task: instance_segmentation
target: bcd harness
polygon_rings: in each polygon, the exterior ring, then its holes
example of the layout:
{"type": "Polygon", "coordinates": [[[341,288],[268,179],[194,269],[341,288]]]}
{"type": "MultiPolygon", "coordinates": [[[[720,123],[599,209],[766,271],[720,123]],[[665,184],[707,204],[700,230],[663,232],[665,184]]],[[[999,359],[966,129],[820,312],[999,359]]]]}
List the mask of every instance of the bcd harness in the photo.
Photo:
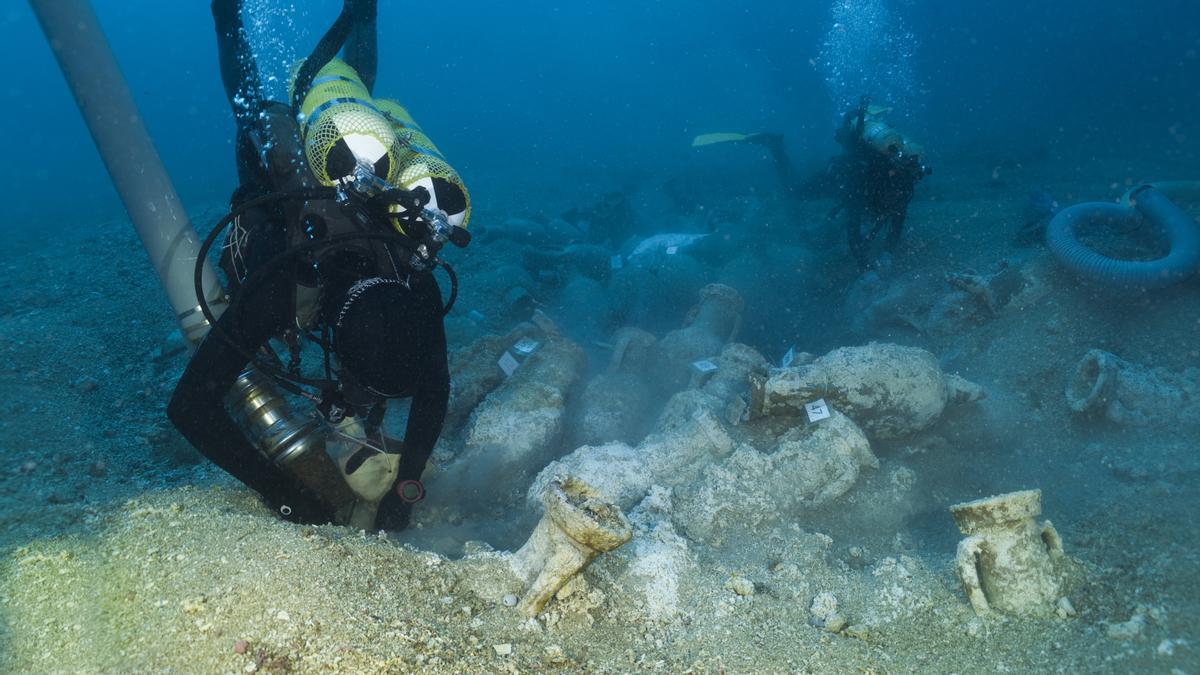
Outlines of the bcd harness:
{"type": "Polygon", "coordinates": [[[408,190],[386,184],[363,165],[333,188],[318,185],[307,166],[296,122],[287,105],[272,102],[265,105],[260,124],[242,140],[240,151],[255,154],[267,183],[255,186],[257,195],[235,194],[233,209],[219,221],[204,241],[193,273],[199,306],[218,338],[226,340],[259,370],[273,378],[283,389],[314,401],[327,419],[337,422],[346,409],[332,366],[328,323],[309,310],[328,301],[327,271],[393,278],[406,285],[413,274],[430,274],[438,266],[445,268],[452,285],[443,314],[449,314],[457,295],[457,278],[452,268],[436,255],[447,240],[462,248],[471,240],[465,228],[449,226],[442,214],[425,208],[431,198],[423,186],[408,190]],[[232,224],[219,261],[231,287],[245,292],[277,273],[288,273],[294,280],[296,324],[281,336],[291,356],[286,369],[272,350],[265,348],[254,354],[220,327],[205,298],[201,286],[204,263],[218,238],[232,224]],[[285,249],[248,270],[244,250],[253,228],[276,226],[283,222],[285,249]],[[319,345],[323,353],[324,379],[305,377],[300,372],[300,344],[302,337],[319,345]],[[314,334],[312,324],[321,323],[321,335],[314,334]],[[256,217],[265,210],[268,217],[256,217]]]}

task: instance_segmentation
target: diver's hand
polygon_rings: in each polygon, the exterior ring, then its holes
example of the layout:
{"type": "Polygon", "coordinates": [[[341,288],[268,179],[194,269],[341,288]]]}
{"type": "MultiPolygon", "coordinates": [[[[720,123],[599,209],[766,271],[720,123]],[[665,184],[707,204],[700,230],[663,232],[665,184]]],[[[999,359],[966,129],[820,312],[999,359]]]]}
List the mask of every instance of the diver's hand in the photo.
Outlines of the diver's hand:
{"type": "Polygon", "coordinates": [[[409,526],[414,503],[406,501],[393,489],[388,492],[381,501],[378,508],[376,524],[377,528],[390,531],[402,531],[409,526]]]}

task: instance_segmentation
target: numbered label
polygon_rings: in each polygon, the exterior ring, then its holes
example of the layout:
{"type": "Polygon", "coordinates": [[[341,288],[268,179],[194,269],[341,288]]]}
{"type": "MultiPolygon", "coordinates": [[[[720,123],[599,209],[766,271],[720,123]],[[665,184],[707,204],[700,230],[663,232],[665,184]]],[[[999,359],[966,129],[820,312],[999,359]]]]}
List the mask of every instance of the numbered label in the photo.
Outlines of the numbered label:
{"type": "Polygon", "coordinates": [[[675,255],[678,251],[678,246],[670,246],[666,248],[666,254],[669,255],[675,255]]]}
{"type": "Polygon", "coordinates": [[[511,376],[520,365],[518,361],[507,351],[506,351],[499,360],[498,364],[504,372],[506,376],[511,376]]]}
{"type": "Polygon", "coordinates": [[[533,353],[538,348],[540,344],[539,342],[529,338],[522,338],[513,346],[513,350],[522,355],[527,356],[533,353]]]}
{"type": "Polygon", "coordinates": [[[783,356],[781,360],[781,367],[785,368],[789,367],[794,362],[795,358],[795,346],[789,348],[787,352],[783,356]]]}
{"type": "Polygon", "coordinates": [[[696,372],[700,374],[706,374],[717,370],[718,366],[710,360],[705,359],[693,362],[691,365],[696,372]]]}
{"type": "Polygon", "coordinates": [[[823,398],[806,404],[805,409],[810,422],[816,422],[830,417],[831,413],[829,408],[823,398]]]}

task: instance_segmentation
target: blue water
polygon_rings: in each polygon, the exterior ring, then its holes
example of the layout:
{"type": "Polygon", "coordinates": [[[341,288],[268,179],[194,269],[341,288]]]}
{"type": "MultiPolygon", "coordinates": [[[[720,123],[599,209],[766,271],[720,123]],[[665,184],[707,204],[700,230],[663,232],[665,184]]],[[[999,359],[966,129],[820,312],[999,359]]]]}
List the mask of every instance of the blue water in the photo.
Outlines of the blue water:
{"type": "MultiPolygon", "coordinates": [[[[1107,624],[1126,620],[1140,603],[1162,603],[1178,620],[1138,646],[1144,661],[1162,665],[1153,645],[1168,637],[1200,643],[1200,560],[1179,551],[1196,537],[1195,427],[1181,432],[1170,423],[1136,428],[1070,413],[1062,391],[1084,352],[1102,348],[1134,363],[1196,378],[1200,283],[1195,276],[1160,292],[1119,292],[1078,282],[1041,245],[1044,222],[1060,208],[1085,200],[1111,200],[1144,180],[1200,180],[1200,2],[884,0],[701,2],[680,0],[549,3],[543,1],[423,3],[380,0],[378,94],[404,103],[469,185],[479,233],[516,217],[540,224],[626,195],[637,235],[715,230],[740,245],[661,255],[641,277],[631,273],[632,244],[599,251],[601,275],[528,262],[567,243],[480,238],[463,253],[461,302],[446,323],[452,352],[487,332],[504,333],[527,316],[505,307],[510,286],[522,288],[589,352],[591,376],[602,371],[614,330],[633,324],[661,335],[680,326],[704,282],[734,285],[747,302],[737,337],[775,363],[789,348],[816,353],[875,340],[927,347],[944,367],[984,386],[990,398],[921,435],[875,448],[888,467],[912,467],[920,481],[910,509],[880,522],[862,505],[819,522],[843,547],[876,537],[877,553],[904,535],[913,553],[955,585],[947,566],[959,536],[945,513],[949,503],[1022,488],[1043,487],[1046,511],[1102,579],[1073,637],[1103,641],[1107,624]],[[761,145],[690,147],[698,133],[780,132],[800,178],[819,174],[838,149],[832,135],[843,113],[864,94],[893,109],[887,119],[926,147],[934,173],[919,183],[896,259],[864,274],[850,257],[842,230],[828,218],[829,194],[786,199],[761,145]],[[625,253],[625,286],[606,262],[625,253]],[[1022,273],[1020,291],[1003,287],[1013,270],[1022,273]],[[1161,575],[1184,590],[1162,590],[1161,575]]],[[[0,161],[6,203],[0,229],[20,255],[1,247],[0,390],[15,401],[0,422],[0,446],[19,466],[0,477],[0,524],[20,534],[0,539],[0,551],[79,527],[75,503],[112,506],[164,485],[211,484],[162,412],[187,355],[167,337],[174,325],[63,78],[28,5],[10,1],[0,13],[6,80],[0,91],[6,161],[0,161]],[[96,237],[70,236],[92,227],[96,237]]],[[[207,1],[93,0],[94,7],[174,184],[200,230],[207,231],[234,189],[233,120],[220,81],[207,1]]],[[[337,1],[248,0],[249,28],[269,97],[283,98],[289,65],[306,55],[341,8],[337,1]]]]}
{"type": "MultiPolygon", "coordinates": [[[[530,203],[566,182],[610,180],[616,176],[655,180],[694,160],[687,143],[693,134],[716,129],[784,131],[798,161],[817,163],[831,150],[830,127],[853,84],[867,80],[893,89],[909,129],[940,151],[1052,147],[1102,154],[1130,149],[1195,161],[1200,135],[1195,121],[1200,102],[1200,5],[1186,0],[1159,0],[1152,8],[1113,1],[975,3],[866,0],[859,2],[615,2],[611,3],[467,2],[420,6],[384,1],[380,9],[381,54],[378,90],[402,98],[467,178],[482,205],[492,191],[517,191],[530,203]],[[820,60],[828,45],[853,53],[903,55],[903,63],[843,64],[845,83],[829,84],[830,67],[820,60]],[[846,21],[839,40],[836,17],[881,11],[886,21],[846,21]],[[854,52],[850,43],[867,39],[886,46],[854,52]]],[[[208,3],[98,0],[94,4],[161,153],[186,203],[222,201],[234,185],[230,146],[232,121],[220,88],[208,3]]],[[[0,19],[8,69],[0,100],[9,131],[0,176],[10,195],[6,229],[53,228],[122,212],[29,7],[13,1],[0,19]],[[57,197],[68,188],[72,200],[57,197]]],[[[339,8],[327,1],[273,5],[279,20],[263,33],[282,38],[263,52],[293,50],[304,56],[339,8]]]]}

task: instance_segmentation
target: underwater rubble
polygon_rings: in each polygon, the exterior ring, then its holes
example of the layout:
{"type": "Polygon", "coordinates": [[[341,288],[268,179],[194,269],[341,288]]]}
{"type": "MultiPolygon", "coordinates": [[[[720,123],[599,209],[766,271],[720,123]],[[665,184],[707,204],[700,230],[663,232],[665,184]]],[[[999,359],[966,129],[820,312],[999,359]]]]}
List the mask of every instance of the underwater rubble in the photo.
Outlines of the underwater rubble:
{"type": "MultiPolygon", "coordinates": [[[[1183,443],[1159,470],[1101,435],[1078,460],[1064,460],[1061,482],[1039,482],[1036,470],[987,480],[1030,458],[1027,424],[1053,430],[1102,422],[1120,430],[1193,423],[1194,373],[1179,362],[1161,368],[1147,352],[1054,324],[1067,302],[1057,273],[1033,253],[989,264],[957,264],[936,274],[902,271],[850,278],[843,302],[824,311],[860,317],[822,340],[801,341],[787,316],[764,333],[761,307],[774,282],[744,282],[754,274],[795,279],[819,277],[818,256],[797,246],[742,253],[718,265],[706,256],[704,235],[627,241],[585,238],[582,212],[557,220],[503,222],[488,233],[487,259],[464,260],[461,304],[448,318],[452,388],[445,429],[426,475],[429,498],[414,510],[412,529],[398,534],[280,523],[246,490],[192,460],[179,462],[178,479],[80,509],[61,537],[29,537],[3,561],[1,663],[15,671],[390,672],[644,671],[689,672],[1040,670],[1119,670],[1132,663],[1185,663],[1192,649],[1184,615],[1163,595],[1142,596],[1128,588],[1127,570],[1187,598],[1186,581],[1171,575],[1189,554],[1177,545],[1142,564],[1127,538],[1157,532],[1129,502],[1070,491],[1083,461],[1093,462],[1122,485],[1172,494],[1196,474],[1183,443]],[[1021,347],[1002,338],[1020,322],[1048,335],[1057,361],[1036,353],[1012,375],[995,364],[1014,364],[1021,347]]],[[[150,341],[145,387],[167,388],[187,356],[162,338],[150,341]]],[[[121,456],[147,451],[114,435],[108,463],[92,475],[106,478],[121,456]]],[[[113,386],[106,378],[80,376],[74,397],[113,386]]],[[[157,431],[146,447],[157,453],[171,444],[157,431]]]]}

